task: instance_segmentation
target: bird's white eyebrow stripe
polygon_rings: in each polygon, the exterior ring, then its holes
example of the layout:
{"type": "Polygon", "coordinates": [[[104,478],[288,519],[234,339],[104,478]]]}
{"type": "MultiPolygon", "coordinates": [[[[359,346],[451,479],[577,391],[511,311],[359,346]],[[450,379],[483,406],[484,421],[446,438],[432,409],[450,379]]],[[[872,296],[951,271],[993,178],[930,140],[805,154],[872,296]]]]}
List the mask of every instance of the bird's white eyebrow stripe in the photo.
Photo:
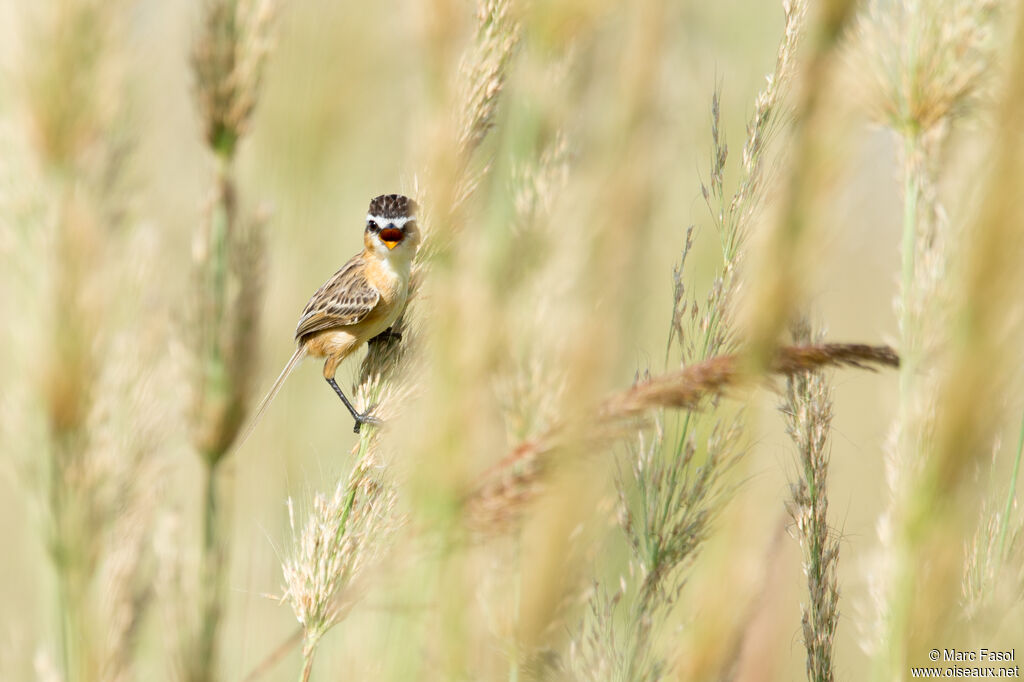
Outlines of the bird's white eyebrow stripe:
{"type": "Polygon", "coordinates": [[[377,215],[367,214],[367,221],[373,221],[381,225],[394,224],[396,228],[402,228],[406,222],[413,221],[415,217],[409,216],[390,218],[385,218],[377,215]]]}

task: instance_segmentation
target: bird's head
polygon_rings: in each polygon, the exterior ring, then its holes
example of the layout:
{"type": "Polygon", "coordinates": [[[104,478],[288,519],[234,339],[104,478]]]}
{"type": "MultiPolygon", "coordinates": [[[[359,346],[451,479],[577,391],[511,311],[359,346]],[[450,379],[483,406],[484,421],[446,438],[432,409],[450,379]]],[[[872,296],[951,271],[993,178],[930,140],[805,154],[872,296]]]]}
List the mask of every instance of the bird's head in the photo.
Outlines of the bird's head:
{"type": "Polygon", "coordinates": [[[411,259],[420,241],[420,235],[416,219],[417,203],[410,198],[397,194],[389,194],[376,197],[371,201],[366,219],[366,226],[364,236],[364,243],[367,250],[382,258],[390,259],[396,257],[411,259]]]}

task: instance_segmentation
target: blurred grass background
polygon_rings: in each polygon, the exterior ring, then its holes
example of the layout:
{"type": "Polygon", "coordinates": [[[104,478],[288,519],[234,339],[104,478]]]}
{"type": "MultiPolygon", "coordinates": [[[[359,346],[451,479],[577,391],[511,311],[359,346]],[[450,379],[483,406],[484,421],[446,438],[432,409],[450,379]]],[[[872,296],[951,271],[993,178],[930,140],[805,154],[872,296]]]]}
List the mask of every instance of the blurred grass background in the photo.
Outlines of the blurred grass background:
{"type": "MultiPolygon", "coordinates": [[[[415,193],[433,122],[448,115],[442,81],[473,33],[472,6],[451,1],[363,3],[293,0],[280,6],[257,109],[236,160],[238,183],[244,202],[269,207],[263,314],[258,330],[257,393],[268,387],[291,352],[293,324],[309,295],[360,246],[365,205],[377,193],[415,193]]],[[[637,369],[660,370],[672,300],[671,274],[689,225],[697,225],[697,244],[686,265],[691,291],[706,291],[717,267],[717,242],[700,189],[710,162],[711,93],[721,90],[722,129],[737,158],[755,97],[772,67],[784,20],[778,3],[725,0],[717,3],[685,2],[662,6],[652,101],[643,125],[655,143],[643,146],[644,175],[655,182],[625,303],[631,320],[610,373],[613,386],[627,386],[637,369]]],[[[5,0],[0,3],[0,252],[3,262],[0,313],[7,326],[1,363],[4,459],[0,504],[0,658],[4,679],[46,679],[47,660],[56,661],[53,575],[40,537],[41,511],[30,473],[43,442],[31,395],[46,329],[33,321],[35,276],[50,242],[39,226],[46,200],[35,181],[22,78],[38,49],[31,27],[63,3],[28,4],[5,0]]],[[[202,2],[120,1],[114,60],[125,86],[95,96],[118,98],[133,149],[124,174],[130,223],[149,247],[145,310],[160,312],[179,325],[189,296],[193,237],[206,200],[213,166],[196,111],[189,60],[202,2]]],[[[239,679],[296,629],[293,612],[270,596],[281,594],[281,562],[293,543],[285,500],[328,490],[350,469],[351,425],[311,362],[293,375],[248,446],[225,464],[234,487],[226,611],[221,640],[221,679],[239,679]]],[[[679,628],[701,630],[706,621],[758,618],[764,621],[745,651],[736,679],[798,679],[804,676],[799,604],[806,599],[797,543],[776,540],[795,463],[772,393],[760,390],[751,400],[747,434],[750,445],[734,492],[692,573],[679,628]]],[[[494,173],[462,230],[500,232],[513,166],[532,155],[539,129],[565,124],[572,148],[610,131],[631,136],[606,121],[623,95],[619,56],[636,10],[630,3],[547,1],[523,9],[524,36],[510,72],[487,153],[494,157],[494,173]],[[583,55],[561,82],[548,71],[574,49],[583,55]]],[[[838,172],[824,223],[816,225],[804,288],[828,339],[896,344],[901,219],[900,162],[890,134],[862,120],[839,116],[838,172]]],[[[872,665],[860,645],[871,608],[867,587],[868,559],[877,546],[876,524],[888,501],[883,454],[898,405],[898,380],[892,373],[839,372],[836,376],[830,483],[831,521],[841,536],[841,609],[834,664],[840,679],[863,679],[872,665]]],[[[373,679],[382,659],[409,655],[408,631],[396,623],[420,606],[407,593],[376,590],[324,640],[313,678],[373,679]]],[[[151,492],[162,510],[154,542],[170,543],[166,551],[188,553],[197,522],[201,469],[189,452],[183,410],[188,388],[181,372],[170,372],[171,383],[152,387],[164,398],[167,441],[161,444],[162,473],[151,492]]],[[[155,609],[142,626],[136,679],[167,679],[167,623],[155,609]]],[[[970,165],[979,148],[976,122],[954,137],[952,157],[970,165]]],[[[186,352],[178,334],[157,342],[157,354],[173,367],[186,352]]],[[[297,647],[263,679],[293,679],[299,666],[297,647]]],[[[701,653],[668,646],[682,677],[701,653]]],[[[555,249],[585,248],[569,229],[561,240],[555,225],[555,249]]],[[[359,361],[349,360],[340,377],[357,376],[359,361]]],[[[415,679],[399,661],[392,679],[415,679]]],[[[572,192],[573,201],[594,201],[584,190],[572,192]]],[[[1006,425],[1003,443],[1013,442],[1016,426],[1006,425]]],[[[503,254],[500,237],[482,245],[503,254]]],[[[417,570],[409,558],[390,570],[417,570]]],[[[593,206],[560,206],[586,215],[593,206]]],[[[952,161],[951,186],[963,181],[952,161]]],[[[987,642],[1007,649],[1020,640],[987,642]]],[[[732,164],[725,183],[736,182],[732,164]]]]}

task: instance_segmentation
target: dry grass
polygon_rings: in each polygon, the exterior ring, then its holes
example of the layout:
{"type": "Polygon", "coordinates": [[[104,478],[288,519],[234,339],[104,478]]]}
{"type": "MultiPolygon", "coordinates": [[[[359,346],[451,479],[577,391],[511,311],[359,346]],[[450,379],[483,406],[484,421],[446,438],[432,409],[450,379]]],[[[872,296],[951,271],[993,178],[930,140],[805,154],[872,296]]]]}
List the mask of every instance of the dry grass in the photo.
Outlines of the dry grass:
{"type": "Polygon", "coordinates": [[[241,202],[233,165],[238,143],[247,134],[260,89],[274,4],[267,0],[206,0],[192,51],[192,67],[196,100],[208,149],[216,164],[209,204],[197,226],[193,246],[196,311],[187,331],[191,337],[193,374],[193,444],[205,467],[205,492],[202,509],[202,540],[196,590],[199,605],[197,617],[182,619],[192,624],[181,645],[181,667],[187,680],[197,682],[219,678],[219,643],[228,559],[226,538],[230,533],[230,482],[221,473],[221,465],[241,429],[247,412],[258,349],[256,338],[262,301],[264,245],[262,216],[250,216],[241,202]]]}
{"type": "Polygon", "coordinates": [[[792,128],[789,141],[791,158],[787,176],[781,180],[779,189],[783,196],[778,214],[760,250],[756,276],[759,286],[746,303],[746,338],[753,367],[766,367],[789,320],[806,294],[802,291],[800,267],[809,261],[807,254],[814,242],[815,226],[821,224],[820,199],[825,192],[831,172],[834,141],[829,139],[835,105],[829,101],[835,74],[837,58],[847,26],[855,15],[855,3],[850,0],[827,0],[818,10],[819,17],[810,30],[810,50],[800,75],[800,91],[792,110],[792,128]]]}
{"type": "MultiPolygon", "coordinates": [[[[840,548],[838,539],[830,526],[828,515],[828,476],[830,453],[830,432],[833,413],[832,386],[823,371],[794,372],[787,380],[786,394],[780,409],[786,416],[787,430],[796,447],[801,474],[797,481],[791,484],[791,499],[789,510],[803,554],[803,567],[807,578],[808,600],[802,607],[802,633],[807,656],[807,678],[815,682],[829,682],[835,678],[834,661],[834,640],[839,618],[838,606],[839,596],[837,569],[840,548]]],[[[806,320],[799,320],[790,328],[794,340],[805,342],[822,337],[821,333],[814,334],[806,320]]]]}
{"type": "Polygon", "coordinates": [[[150,289],[144,267],[155,262],[144,247],[147,232],[130,223],[123,183],[132,146],[123,126],[125,110],[118,103],[125,87],[119,68],[118,47],[122,28],[115,3],[66,2],[34,14],[22,57],[28,65],[19,84],[30,135],[36,198],[46,209],[27,216],[26,228],[42,232],[49,252],[37,264],[33,285],[47,302],[20,324],[37,328],[33,366],[47,435],[38,446],[45,458],[37,492],[45,521],[41,531],[55,579],[55,598],[59,617],[54,647],[41,658],[64,680],[133,679],[138,633],[152,600],[153,555],[145,540],[153,527],[158,506],[152,494],[159,478],[164,425],[155,419],[155,403],[149,394],[153,390],[156,345],[153,336],[167,330],[146,308],[143,296],[150,289]],[[129,292],[115,306],[105,292],[122,288],[129,292]]]}
{"type": "MultiPolygon", "coordinates": [[[[483,530],[491,526],[501,527],[521,513],[523,507],[542,491],[542,472],[552,464],[551,460],[565,447],[565,434],[587,433],[589,448],[606,447],[617,439],[633,433],[638,420],[659,409],[672,408],[698,412],[712,408],[717,400],[729,392],[735,393],[748,377],[742,369],[742,357],[727,354],[689,365],[679,370],[639,381],[634,386],[606,399],[584,425],[559,424],[537,437],[520,443],[484,476],[485,483],[466,500],[468,523],[483,530]]],[[[890,347],[852,344],[825,344],[821,345],[781,347],[767,370],[790,380],[824,368],[847,366],[864,369],[899,366],[899,358],[890,347]]]]}
{"type": "MultiPolygon", "coordinates": [[[[995,20],[1002,10],[999,2],[948,2],[937,8],[911,2],[870,6],[859,24],[853,45],[870,115],[894,131],[901,151],[903,192],[901,286],[897,308],[900,324],[901,379],[899,412],[887,471],[892,493],[889,512],[881,520],[882,557],[873,574],[879,622],[873,635],[880,669],[891,675],[923,660],[919,651],[925,641],[975,629],[947,606],[925,605],[921,595],[956,589],[963,579],[965,557],[938,547],[937,532],[967,539],[967,528],[984,525],[975,521],[982,495],[976,491],[957,498],[958,513],[948,515],[937,508],[940,498],[950,500],[956,485],[936,481],[934,467],[954,467],[957,477],[966,477],[986,468],[995,422],[991,420],[1003,408],[998,401],[972,401],[971,426],[952,418],[966,405],[961,396],[971,393],[967,374],[986,385],[986,396],[998,391],[1002,351],[992,347],[968,363],[961,355],[961,320],[967,295],[972,309],[989,294],[969,293],[964,277],[985,228],[966,229],[952,221],[940,188],[948,160],[948,142],[961,122],[985,107],[997,42],[995,20]],[[917,567],[921,556],[931,557],[932,566],[925,577],[917,567]],[[966,373],[949,383],[951,366],[966,373]],[[984,356],[994,360],[983,370],[975,359],[984,356]]],[[[986,273],[1001,278],[997,259],[986,264],[986,273]]],[[[986,221],[983,210],[972,219],[976,227],[986,221]]],[[[1007,331],[1002,322],[991,329],[997,337],[1007,331]]],[[[1004,237],[1000,248],[1013,248],[1004,237]]]]}
{"type": "Polygon", "coordinates": [[[0,428],[12,475],[0,478],[0,534],[12,557],[1,573],[0,677],[15,679],[418,679],[599,680],[906,679],[932,648],[1011,648],[1023,633],[1022,521],[1015,496],[1021,456],[1020,231],[1022,42],[1000,27],[1022,20],[1020,10],[993,0],[780,2],[780,6],[481,0],[471,9],[450,0],[342,7],[249,0],[205,0],[190,12],[171,4],[59,0],[25,11],[0,0],[0,59],[18,83],[0,84],[0,312],[9,322],[0,359],[0,428]],[[284,356],[301,301],[357,247],[366,198],[395,190],[419,200],[424,238],[398,336],[374,342],[351,370],[356,405],[385,419],[357,436],[314,371],[299,370],[244,450],[232,452],[255,391],[284,356]],[[839,340],[795,328],[793,346],[782,341],[796,313],[811,309],[839,340]],[[896,141],[892,160],[873,131],[880,126],[896,141]],[[765,409],[765,389],[782,393],[780,410],[765,409]]]}
{"type": "Polygon", "coordinates": [[[905,540],[911,552],[934,556],[933,570],[919,578],[910,573],[913,587],[900,594],[908,628],[899,632],[909,651],[924,638],[944,636],[962,627],[963,618],[958,608],[930,603],[927,596],[945,590],[956,591],[962,581],[963,557],[945,555],[941,550],[942,537],[951,527],[966,536],[974,525],[982,495],[966,482],[974,469],[987,466],[991,441],[1005,412],[1003,396],[1012,395],[1013,387],[1006,382],[1010,369],[999,361],[1020,338],[1020,320],[1004,314],[1011,302],[1006,293],[1020,287],[1019,270],[1007,255],[1023,247],[1019,231],[1009,226],[1021,224],[1020,206],[1006,196],[1007,186],[1024,176],[1019,160],[1021,139],[1012,122],[1024,101],[1019,79],[1024,76],[1024,53],[1019,46],[1020,35],[1024,35],[1024,14],[1017,18],[1009,65],[1008,84],[995,113],[999,139],[991,154],[991,164],[977,212],[968,229],[968,247],[956,271],[961,280],[952,297],[956,304],[951,318],[952,340],[939,365],[933,438],[930,453],[913,488],[904,519],[905,540]],[[943,509],[936,504],[941,499],[953,501],[953,506],[943,509]],[[987,399],[965,398],[984,395],[987,399]]]}
{"type": "MultiPolygon", "coordinates": [[[[310,517],[300,535],[295,534],[296,555],[284,562],[283,571],[286,588],[282,600],[290,603],[303,630],[303,681],[310,677],[317,644],[326,632],[343,619],[347,611],[357,600],[357,595],[381,554],[389,548],[390,541],[400,525],[395,509],[395,491],[374,473],[375,464],[364,457],[353,470],[348,481],[340,482],[331,498],[316,496],[310,517]]],[[[289,516],[292,529],[296,533],[293,503],[289,498],[289,516]]]]}

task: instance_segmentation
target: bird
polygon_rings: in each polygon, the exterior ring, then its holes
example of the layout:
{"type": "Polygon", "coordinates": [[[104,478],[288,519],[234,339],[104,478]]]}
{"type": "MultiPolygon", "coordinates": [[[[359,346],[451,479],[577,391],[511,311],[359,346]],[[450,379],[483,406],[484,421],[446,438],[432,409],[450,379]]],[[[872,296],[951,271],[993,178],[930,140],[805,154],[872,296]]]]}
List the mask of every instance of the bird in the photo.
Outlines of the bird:
{"type": "Polygon", "coordinates": [[[412,262],[421,239],[416,218],[417,202],[402,194],[387,194],[373,198],[369,205],[363,237],[364,249],[350,259],[315,292],[301,313],[295,332],[296,349],[255,411],[237,446],[241,447],[294,369],[307,357],[324,358],[323,376],[355,420],[354,432],[358,434],[364,424],[381,425],[380,420],[370,414],[370,408],[364,413],[357,412],[334,378],[341,362],[372,339],[387,334],[404,309],[408,298],[412,262]]]}

